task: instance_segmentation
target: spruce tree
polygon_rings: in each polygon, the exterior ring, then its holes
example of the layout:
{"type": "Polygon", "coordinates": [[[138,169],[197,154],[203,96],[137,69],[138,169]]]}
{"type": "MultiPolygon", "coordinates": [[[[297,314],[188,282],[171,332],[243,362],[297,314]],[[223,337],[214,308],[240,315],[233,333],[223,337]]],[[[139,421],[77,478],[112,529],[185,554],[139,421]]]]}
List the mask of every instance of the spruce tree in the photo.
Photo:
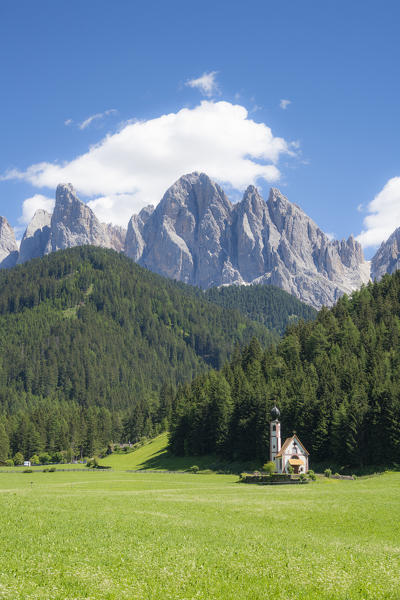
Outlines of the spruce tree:
{"type": "Polygon", "coordinates": [[[6,460],[8,459],[10,446],[9,448],[9,439],[3,423],[0,422],[0,464],[5,464],[6,460]]]}

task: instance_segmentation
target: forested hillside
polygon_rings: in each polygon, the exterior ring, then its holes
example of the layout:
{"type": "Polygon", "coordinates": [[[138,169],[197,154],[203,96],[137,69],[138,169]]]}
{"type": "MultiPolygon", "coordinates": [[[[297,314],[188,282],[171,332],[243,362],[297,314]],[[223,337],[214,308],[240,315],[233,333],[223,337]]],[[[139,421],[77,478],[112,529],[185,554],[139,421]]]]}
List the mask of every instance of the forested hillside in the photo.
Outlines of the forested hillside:
{"type": "Polygon", "coordinates": [[[309,305],[303,303],[290,294],[274,286],[266,285],[254,285],[240,286],[235,285],[231,286],[209,288],[205,293],[207,299],[225,308],[238,310],[249,318],[262,323],[271,330],[276,330],[279,334],[283,334],[288,324],[292,323],[300,319],[311,320],[316,319],[317,311],[309,305]]]}
{"type": "MultiPolygon", "coordinates": [[[[87,455],[111,440],[134,439],[165,427],[167,396],[176,383],[188,380],[211,367],[221,368],[236,344],[247,343],[254,334],[266,344],[277,338],[262,325],[251,321],[235,310],[226,310],[208,302],[198,290],[169,280],[143,269],[121,254],[95,247],[78,247],[52,254],[0,273],[0,418],[11,445],[11,455],[19,449],[26,457],[43,449],[51,451],[64,450],[71,446],[87,455]]],[[[0,430],[0,443],[5,434],[0,430]]]]}
{"type": "Polygon", "coordinates": [[[279,346],[263,350],[255,339],[241,352],[236,352],[230,363],[221,370],[202,375],[178,390],[176,397],[177,406],[170,441],[171,448],[175,454],[200,454],[214,452],[233,458],[265,460],[268,456],[269,410],[276,402],[281,411],[283,437],[289,436],[294,428],[311,454],[311,462],[327,462],[333,465],[387,465],[400,463],[400,271],[387,275],[378,283],[370,284],[349,297],[343,296],[332,309],[321,309],[315,322],[300,322],[290,326],[279,346]]]}

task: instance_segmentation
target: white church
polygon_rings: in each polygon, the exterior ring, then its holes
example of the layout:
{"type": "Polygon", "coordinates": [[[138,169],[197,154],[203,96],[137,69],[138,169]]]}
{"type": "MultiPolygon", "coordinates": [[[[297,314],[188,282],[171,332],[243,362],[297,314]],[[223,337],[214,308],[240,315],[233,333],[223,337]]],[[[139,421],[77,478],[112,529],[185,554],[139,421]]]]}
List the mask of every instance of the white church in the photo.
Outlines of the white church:
{"type": "Polygon", "coordinates": [[[289,466],[293,467],[294,474],[306,473],[309,469],[309,453],[305,448],[295,433],[292,437],[286,439],[281,447],[280,416],[280,411],[275,405],[271,412],[272,419],[270,423],[270,460],[276,464],[276,473],[289,473],[289,466]]]}

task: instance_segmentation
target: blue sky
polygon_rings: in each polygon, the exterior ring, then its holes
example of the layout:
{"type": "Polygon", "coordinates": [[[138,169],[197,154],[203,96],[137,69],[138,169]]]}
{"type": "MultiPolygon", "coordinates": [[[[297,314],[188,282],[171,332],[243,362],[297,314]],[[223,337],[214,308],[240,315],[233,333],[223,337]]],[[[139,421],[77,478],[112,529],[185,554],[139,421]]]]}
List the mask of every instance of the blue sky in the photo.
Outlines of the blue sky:
{"type": "Polygon", "coordinates": [[[399,38],[400,4],[395,0],[384,1],[233,1],[137,1],[65,0],[2,0],[0,7],[0,50],[1,72],[0,117],[0,212],[17,228],[19,237],[33,209],[42,205],[50,208],[56,182],[68,177],[103,220],[125,223],[128,216],[145,204],[159,200],[163,190],[188,169],[207,170],[225,186],[232,199],[237,199],[246,184],[256,182],[265,195],[273,184],[307,212],[323,230],[340,238],[362,233],[367,256],[400,222],[400,189],[399,38]]]}

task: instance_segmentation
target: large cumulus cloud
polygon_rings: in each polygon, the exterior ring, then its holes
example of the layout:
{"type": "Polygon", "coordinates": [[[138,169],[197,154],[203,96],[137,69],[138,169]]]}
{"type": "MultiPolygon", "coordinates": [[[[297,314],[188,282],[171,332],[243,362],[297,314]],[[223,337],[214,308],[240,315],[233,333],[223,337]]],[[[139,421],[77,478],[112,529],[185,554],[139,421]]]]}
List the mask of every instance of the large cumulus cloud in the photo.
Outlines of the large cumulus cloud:
{"type": "Polygon", "coordinates": [[[360,243],[365,247],[377,247],[381,242],[386,240],[395,229],[400,226],[400,177],[392,177],[383,188],[368,205],[367,209],[369,214],[365,218],[363,223],[364,229],[357,238],[360,243]]]}
{"type": "Polygon", "coordinates": [[[237,190],[243,190],[248,184],[254,184],[259,180],[274,182],[279,179],[280,173],[277,164],[281,154],[291,154],[293,146],[281,137],[275,137],[268,125],[251,120],[245,107],[224,101],[214,102],[205,100],[193,108],[184,108],[175,113],[166,114],[150,120],[125,123],[117,132],[108,135],[85,153],[68,162],[61,164],[44,162],[32,165],[24,171],[14,170],[6,174],[7,179],[22,179],[41,189],[46,188],[54,189],[59,182],[70,182],[89,200],[89,204],[101,220],[125,225],[131,215],[145,205],[158,203],[166,189],[182,174],[193,171],[203,171],[216,180],[237,190]]]}

